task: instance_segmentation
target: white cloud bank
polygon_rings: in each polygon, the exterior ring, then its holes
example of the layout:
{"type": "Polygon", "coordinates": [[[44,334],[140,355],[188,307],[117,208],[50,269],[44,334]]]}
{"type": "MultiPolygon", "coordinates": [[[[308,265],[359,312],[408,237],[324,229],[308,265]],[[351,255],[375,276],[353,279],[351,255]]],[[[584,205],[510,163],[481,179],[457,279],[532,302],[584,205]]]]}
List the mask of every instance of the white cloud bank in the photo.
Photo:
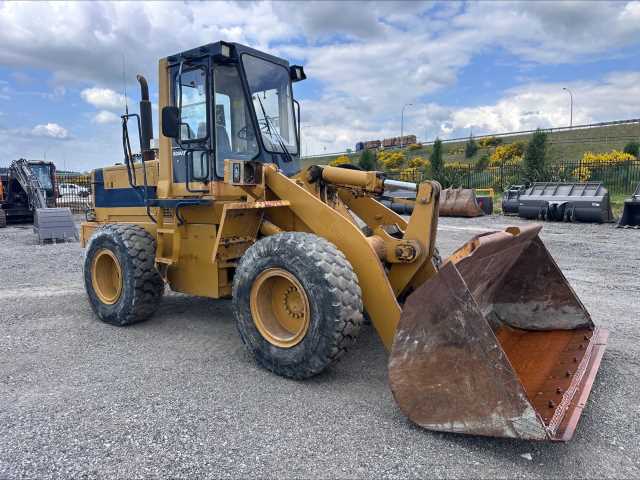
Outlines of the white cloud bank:
{"type": "MultiPolygon", "coordinates": [[[[636,2],[563,2],[397,2],[375,3],[339,2],[74,2],[30,3],[4,2],[0,7],[0,64],[10,69],[30,68],[51,71],[54,83],[82,88],[82,99],[96,108],[92,120],[95,125],[116,123],[115,114],[122,111],[124,96],[118,93],[122,80],[122,56],[126,55],[127,79],[134,93],[135,73],[143,73],[153,83],[157,76],[157,58],[220,39],[240,42],[279,55],[302,60],[320,95],[303,101],[304,141],[303,152],[319,152],[343,149],[364,138],[399,134],[400,105],[413,102],[416,106],[407,113],[407,131],[415,131],[419,136],[452,135],[470,125],[492,131],[567,124],[567,99],[559,84],[548,82],[528,83],[501,93],[497,103],[475,106],[448,107],[438,102],[438,95],[455,85],[464,69],[479,55],[502,51],[514,57],[513,76],[520,75],[523,65],[556,64],[577,64],[618,56],[640,44],[640,3],[636,2]]],[[[639,66],[626,65],[622,56],[617,76],[567,84],[576,94],[575,122],[638,117],[632,83],[625,83],[625,74],[637,78],[639,66]]],[[[105,162],[103,149],[83,154],[88,162],[105,162]]],[[[112,150],[118,153],[117,141],[112,150]]]]}
{"type": "Polygon", "coordinates": [[[39,137],[45,137],[49,138],[62,140],[70,138],[69,132],[63,127],[56,123],[37,124],[31,131],[32,135],[39,137]]]}

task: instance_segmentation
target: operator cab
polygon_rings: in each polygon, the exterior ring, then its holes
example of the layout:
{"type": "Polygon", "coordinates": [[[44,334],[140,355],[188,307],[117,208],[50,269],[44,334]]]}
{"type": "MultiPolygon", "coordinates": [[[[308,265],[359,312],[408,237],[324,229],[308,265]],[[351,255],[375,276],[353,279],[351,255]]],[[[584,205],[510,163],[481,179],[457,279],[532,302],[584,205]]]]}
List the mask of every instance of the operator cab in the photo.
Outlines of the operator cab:
{"type": "Polygon", "coordinates": [[[306,78],[302,67],[289,65],[287,61],[236,43],[217,42],[168,57],[171,105],[162,108],[162,134],[173,139],[173,181],[186,183],[188,191],[192,182],[206,183],[224,178],[224,163],[226,159],[251,161],[263,163],[275,163],[288,177],[300,171],[299,152],[299,105],[292,97],[292,83],[306,78]]]}

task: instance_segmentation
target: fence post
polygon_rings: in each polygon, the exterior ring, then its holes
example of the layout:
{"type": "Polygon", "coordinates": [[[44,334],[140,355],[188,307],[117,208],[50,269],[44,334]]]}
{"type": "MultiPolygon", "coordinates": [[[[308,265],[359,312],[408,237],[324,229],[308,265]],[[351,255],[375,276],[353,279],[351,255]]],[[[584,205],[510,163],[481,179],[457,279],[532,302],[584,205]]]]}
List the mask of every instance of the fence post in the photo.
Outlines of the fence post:
{"type": "Polygon", "coordinates": [[[501,192],[504,192],[503,175],[503,162],[501,162],[500,165],[500,188],[501,192]]]}

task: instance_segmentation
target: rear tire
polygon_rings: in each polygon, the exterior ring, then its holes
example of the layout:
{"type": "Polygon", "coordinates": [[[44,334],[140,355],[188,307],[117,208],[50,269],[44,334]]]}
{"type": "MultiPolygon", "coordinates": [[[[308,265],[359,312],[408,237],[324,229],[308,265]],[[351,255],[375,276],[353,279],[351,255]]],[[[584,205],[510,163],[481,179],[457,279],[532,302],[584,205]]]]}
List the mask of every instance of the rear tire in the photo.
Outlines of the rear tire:
{"type": "Polygon", "coordinates": [[[92,236],[87,247],[84,265],[84,283],[92,307],[97,316],[104,322],[119,326],[124,326],[145,320],[153,314],[158,307],[164,292],[164,283],[155,266],[156,241],[142,226],[122,224],[124,225],[107,225],[97,230],[92,236]]]}
{"type": "Polygon", "coordinates": [[[259,365],[281,376],[296,379],[305,379],[318,374],[340,358],[354,342],[363,321],[361,291],[351,265],[343,254],[330,242],[313,234],[286,232],[261,239],[245,252],[235,274],[233,286],[233,302],[238,330],[242,340],[259,365]],[[289,306],[289,295],[293,295],[295,300],[289,306]]]}
{"type": "Polygon", "coordinates": [[[6,227],[7,223],[6,218],[6,214],[4,210],[0,208],[0,228],[2,228],[6,227]]]}

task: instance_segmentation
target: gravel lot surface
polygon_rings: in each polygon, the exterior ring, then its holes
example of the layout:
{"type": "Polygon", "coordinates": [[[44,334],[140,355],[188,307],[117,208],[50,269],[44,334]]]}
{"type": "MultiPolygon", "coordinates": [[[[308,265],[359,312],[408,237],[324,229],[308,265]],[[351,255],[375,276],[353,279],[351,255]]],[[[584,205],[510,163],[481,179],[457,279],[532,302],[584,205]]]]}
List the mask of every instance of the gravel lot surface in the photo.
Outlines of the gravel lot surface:
{"type": "MultiPolygon", "coordinates": [[[[542,237],[596,322],[612,332],[596,382],[572,443],[564,444],[537,443],[433,433],[414,426],[398,411],[387,384],[386,353],[371,326],[365,328],[355,348],[342,361],[323,375],[305,382],[287,381],[258,368],[245,352],[236,333],[230,303],[168,293],[158,314],[148,322],[126,328],[111,327],[96,320],[87,302],[81,280],[83,251],[77,243],[36,246],[30,226],[0,229],[0,478],[27,477],[253,477],[494,477],[561,478],[640,477],[640,231],[615,229],[612,225],[573,225],[548,223],[542,237]]],[[[480,231],[524,222],[497,216],[474,219],[441,219],[438,243],[444,255],[480,231]]]]}

